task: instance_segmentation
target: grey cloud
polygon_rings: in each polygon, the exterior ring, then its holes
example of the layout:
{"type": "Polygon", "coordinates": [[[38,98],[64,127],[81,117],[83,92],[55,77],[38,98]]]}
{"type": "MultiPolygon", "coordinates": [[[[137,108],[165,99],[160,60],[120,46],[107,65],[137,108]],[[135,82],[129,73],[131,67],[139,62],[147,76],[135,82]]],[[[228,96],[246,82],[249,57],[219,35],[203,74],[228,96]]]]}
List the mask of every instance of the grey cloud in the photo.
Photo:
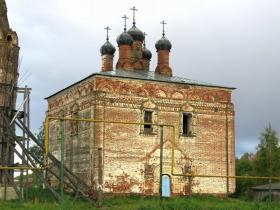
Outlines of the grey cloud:
{"type": "MultiPolygon", "coordinates": [[[[279,109],[280,105],[279,91],[280,41],[280,16],[279,12],[280,2],[276,0],[219,0],[159,1],[137,0],[134,4],[140,8],[137,17],[137,26],[149,34],[147,38],[147,46],[153,53],[151,69],[155,68],[156,58],[154,44],[161,36],[161,27],[159,23],[164,18],[167,22],[166,35],[173,45],[171,56],[171,62],[173,70],[176,75],[198,80],[236,87],[239,88],[233,92],[233,100],[236,112],[236,142],[237,154],[247,151],[253,151],[258,143],[259,134],[269,122],[280,133],[279,109]]],[[[129,9],[132,5],[130,0],[118,1],[101,1],[83,0],[83,5],[72,0],[48,1],[24,0],[8,0],[9,18],[11,25],[19,34],[21,46],[21,53],[24,57],[22,71],[27,69],[33,73],[27,82],[33,89],[32,96],[32,115],[33,129],[37,130],[43,120],[46,108],[44,97],[100,69],[100,60],[99,48],[105,41],[103,28],[108,25],[113,29],[110,33],[111,41],[116,47],[115,37],[123,30],[122,21],[120,17],[125,13],[131,16],[129,9]]]]}

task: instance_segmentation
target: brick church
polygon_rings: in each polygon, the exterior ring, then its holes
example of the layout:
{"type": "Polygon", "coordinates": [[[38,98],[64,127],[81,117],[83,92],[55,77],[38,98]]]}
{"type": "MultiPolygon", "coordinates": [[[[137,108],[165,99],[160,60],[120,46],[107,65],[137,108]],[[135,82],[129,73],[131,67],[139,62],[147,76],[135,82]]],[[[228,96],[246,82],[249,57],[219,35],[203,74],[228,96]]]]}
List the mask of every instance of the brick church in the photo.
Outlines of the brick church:
{"type": "MultiPolygon", "coordinates": [[[[157,64],[155,68],[149,66],[153,54],[145,47],[145,33],[136,27],[134,10],[132,27],[127,31],[125,15],[124,31],[117,38],[119,57],[114,68],[114,55],[116,51],[115,47],[110,43],[107,29],[107,38],[100,50],[101,54],[101,70],[61,90],[46,98],[48,102],[48,116],[53,117],[82,118],[89,118],[100,120],[144,123],[144,125],[130,125],[106,123],[95,123],[67,121],[65,125],[65,165],[94,188],[98,188],[98,178],[101,170],[98,166],[98,148],[103,148],[102,179],[102,188],[105,193],[117,193],[121,194],[130,193],[154,195],[159,193],[160,133],[160,128],[149,123],[175,125],[176,138],[175,145],[175,163],[174,174],[224,175],[235,175],[234,107],[230,97],[234,88],[200,82],[176,76],[176,69],[173,70],[169,63],[172,45],[165,35],[164,21],[162,37],[156,42],[157,64]]],[[[225,195],[235,191],[235,179],[194,177],[190,185],[188,177],[171,175],[171,162],[172,130],[165,127],[163,133],[163,173],[167,180],[170,195],[183,195],[188,194],[190,187],[193,193],[225,195]]],[[[50,152],[60,159],[60,121],[50,121],[50,152]]]]}

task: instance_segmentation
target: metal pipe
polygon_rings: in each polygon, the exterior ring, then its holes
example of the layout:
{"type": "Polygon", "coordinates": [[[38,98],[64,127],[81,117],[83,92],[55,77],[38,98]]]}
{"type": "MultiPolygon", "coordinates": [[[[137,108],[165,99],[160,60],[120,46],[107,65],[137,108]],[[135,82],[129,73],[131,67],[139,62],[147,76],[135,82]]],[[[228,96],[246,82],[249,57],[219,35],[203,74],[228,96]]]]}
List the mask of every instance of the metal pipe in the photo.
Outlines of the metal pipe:
{"type": "Polygon", "coordinates": [[[170,127],[174,127],[173,125],[165,124],[148,123],[131,122],[115,121],[101,120],[97,120],[89,118],[66,118],[52,117],[48,117],[46,118],[49,122],[49,120],[64,120],[75,121],[92,122],[102,123],[103,122],[107,123],[124,124],[140,125],[144,125],[161,126],[170,127]]]}
{"type": "Polygon", "coordinates": [[[44,147],[45,151],[45,164],[44,164],[47,168],[48,164],[48,157],[49,141],[49,118],[46,118],[45,123],[45,149],[44,147]]]}
{"type": "Polygon", "coordinates": [[[175,142],[176,138],[175,134],[176,136],[175,132],[175,128],[173,125],[173,132],[172,145],[172,149],[171,153],[172,151],[171,156],[172,156],[171,165],[171,172],[172,176],[174,174],[175,160],[175,142]]]}
{"type": "Polygon", "coordinates": [[[100,146],[98,149],[98,207],[102,207],[103,201],[103,150],[100,146]]]}
{"type": "MultiPolygon", "coordinates": [[[[36,163],[32,160],[37,158],[35,156],[32,156],[32,159],[30,155],[31,155],[29,151],[27,150],[26,149],[20,141],[18,141],[16,136],[11,127],[8,127],[10,133],[12,138],[19,146],[25,152],[26,156],[30,163],[34,168],[36,167],[36,163]]],[[[60,195],[50,186],[46,180],[42,178],[40,173],[36,170],[34,171],[40,180],[41,182],[45,183],[47,187],[52,193],[56,199],[56,200],[60,201],[60,195]]],[[[20,158],[24,161],[20,153],[16,153],[20,158]]],[[[4,118],[6,123],[8,123],[8,119],[6,119],[4,118]]],[[[15,149],[14,151],[16,152],[17,150],[15,149]]],[[[25,164],[27,163],[26,161],[25,164]]]]}
{"type": "MultiPolygon", "coordinates": [[[[49,120],[63,120],[78,121],[91,122],[95,122],[114,123],[123,124],[142,125],[147,124],[157,126],[162,126],[171,127],[173,131],[172,140],[172,149],[171,154],[172,158],[171,163],[171,175],[176,176],[197,177],[202,177],[223,178],[228,178],[226,179],[232,178],[237,179],[235,178],[246,179],[265,179],[280,180],[280,177],[270,177],[250,176],[233,176],[225,175],[227,176],[221,175],[210,175],[190,174],[178,174],[174,173],[175,161],[175,154],[174,156],[175,150],[175,143],[176,139],[175,126],[166,124],[158,124],[148,123],[130,122],[114,121],[96,120],[92,119],[76,118],[65,118],[51,117],[47,117],[45,122],[46,134],[45,148],[47,152],[46,154],[48,154],[49,133],[49,120]]],[[[47,159],[46,162],[47,164],[47,159]]]]}
{"type": "MultiPolygon", "coordinates": [[[[271,154],[272,156],[271,151],[272,153],[271,148],[272,150],[271,146],[272,147],[271,143],[271,139],[269,139],[269,170],[270,168],[269,174],[270,172],[269,176],[273,175],[272,174],[272,166],[271,161],[272,159],[271,154]]],[[[269,181],[269,200],[270,204],[272,200],[271,183],[272,181],[270,178],[269,181]]]]}
{"type": "MultiPolygon", "coordinates": [[[[86,184],[80,179],[72,172],[66,167],[64,165],[64,172],[67,172],[63,174],[66,176],[77,189],[83,188],[87,188],[86,189],[90,190],[90,189],[87,184],[86,184]]],[[[45,149],[42,143],[36,139],[34,135],[30,132],[22,122],[21,120],[18,120],[17,125],[19,125],[23,127],[27,132],[29,136],[41,149],[45,150],[45,149]]],[[[48,155],[51,161],[53,161],[59,168],[60,166],[60,161],[55,158],[54,156],[49,153],[48,154],[48,155]]],[[[79,191],[83,196],[86,200],[87,198],[83,192],[81,191],[79,191]]]]}
{"type": "Polygon", "coordinates": [[[160,126],[160,185],[159,190],[160,198],[162,201],[162,179],[163,163],[163,126],[160,126]]]}
{"type": "Polygon", "coordinates": [[[19,197],[20,201],[22,201],[24,197],[23,184],[23,172],[21,169],[20,178],[20,196],[19,197]]]}
{"type": "Polygon", "coordinates": [[[61,133],[61,159],[60,163],[61,161],[60,168],[60,190],[61,202],[63,205],[64,199],[64,120],[62,120],[60,121],[61,133]]]}
{"type": "MultiPolygon", "coordinates": [[[[226,175],[229,176],[229,147],[228,149],[229,145],[229,137],[228,133],[229,131],[228,126],[229,128],[228,115],[228,104],[226,104],[225,115],[226,113],[226,132],[225,130],[226,134],[226,175]]],[[[227,178],[226,181],[226,189],[228,195],[229,192],[229,178],[227,178]]]]}
{"type": "MultiPolygon", "coordinates": [[[[25,90],[27,95],[26,110],[26,125],[28,128],[29,130],[30,126],[30,91],[28,91],[27,86],[25,86],[25,90]]],[[[30,146],[29,143],[30,143],[29,140],[30,142],[29,138],[26,139],[27,143],[26,147],[27,145],[27,149],[28,151],[30,146]]],[[[26,174],[28,178],[28,171],[29,173],[28,169],[26,173],[26,174]]],[[[28,159],[27,162],[28,164],[28,159]]]]}
{"type": "Polygon", "coordinates": [[[175,129],[173,125],[162,124],[148,123],[131,122],[113,121],[101,120],[97,120],[89,118],[69,118],[51,117],[46,117],[45,126],[45,163],[45,167],[47,167],[48,163],[49,144],[49,124],[50,120],[60,120],[77,121],[90,122],[103,123],[101,122],[108,123],[120,124],[137,125],[146,125],[159,126],[172,127],[175,129]]]}
{"type": "Polygon", "coordinates": [[[236,179],[234,178],[247,179],[257,179],[270,180],[268,179],[275,180],[280,180],[280,177],[269,177],[253,176],[234,176],[218,175],[209,175],[193,174],[176,174],[174,173],[171,175],[176,176],[181,176],[185,177],[183,176],[190,177],[200,177],[217,178],[229,178],[236,179]]]}
{"type": "Polygon", "coordinates": [[[171,157],[172,158],[171,163],[171,174],[172,176],[187,177],[203,177],[222,178],[245,179],[257,179],[270,180],[268,179],[275,180],[280,180],[280,177],[269,177],[251,176],[233,176],[215,175],[210,175],[192,174],[180,174],[174,173],[175,161],[175,154],[174,156],[175,151],[176,135],[175,131],[175,127],[171,125],[168,126],[173,128],[172,146],[171,157]]]}
{"type": "Polygon", "coordinates": [[[188,177],[189,183],[189,196],[191,199],[192,193],[192,177],[188,177]]]}
{"type": "Polygon", "coordinates": [[[39,167],[41,168],[37,167],[39,168],[32,167],[20,166],[18,167],[14,166],[16,167],[10,166],[0,166],[0,170],[44,170],[47,168],[45,167],[39,167]]]}

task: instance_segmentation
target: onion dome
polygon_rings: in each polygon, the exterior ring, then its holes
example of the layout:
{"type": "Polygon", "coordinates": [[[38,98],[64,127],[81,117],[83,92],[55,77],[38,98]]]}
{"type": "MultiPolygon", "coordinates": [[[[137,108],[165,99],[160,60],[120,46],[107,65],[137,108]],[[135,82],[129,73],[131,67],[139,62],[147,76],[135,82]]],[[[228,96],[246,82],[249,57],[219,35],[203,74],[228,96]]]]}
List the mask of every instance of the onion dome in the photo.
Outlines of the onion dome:
{"type": "Polygon", "coordinates": [[[147,34],[145,32],[143,33],[145,38],[143,42],[143,46],[142,57],[144,59],[151,60],[152,56],[152,55],[151,51],[146,48],[146,38],[147,34]]]}
{"type": "Polygon", "coordinates": [[[170,51],[172,47],[172,44],[171,43],[167,38],[163,37],[161,39],[156,42],[155,46],[157,50],[157,51],[162,50],[166,50],[170,51]]]}
{"type": "Polygon", "coordinates": [[[114,54],[116,50],[116,49],[108,40],[101,46],[100,51],[101,55],[114,55],[114,54]]]}
{"type": "Polygon", "coordinates": [[[118,45],[132,45],[133,41],[133,39],[130,34],[128,34],[125,30],[124,32],[120,34],[117,38],[117,41],[118,45]]]}
{"type": "Polygon", "coordinates": [[[100,52],[102,56],[105,55],[114,55],[114,54],[116,50],[116,49],[109,41],[109,37],[108,33],[110,29],[111,30],[108,26],[105,28],[103,28],[107,31],[106,36],[106,42],[101,46],[100,51],[100,52]]]}
{"type": "Polygon", "coordinates": [[[143,48],[142,54],[142,58],[144,59],[151,60],[152,56],[152,55],[151,51],[146,48],[143,48]]]}
{"type": "Polygon", "coordinates": [[[134,25],[133,24],[132,28],[129,29],[128,32],[130,34],[134,41],[139,41],[143,42],[143,41],[145,38],[144,33],[140,30],[134,25]]]}

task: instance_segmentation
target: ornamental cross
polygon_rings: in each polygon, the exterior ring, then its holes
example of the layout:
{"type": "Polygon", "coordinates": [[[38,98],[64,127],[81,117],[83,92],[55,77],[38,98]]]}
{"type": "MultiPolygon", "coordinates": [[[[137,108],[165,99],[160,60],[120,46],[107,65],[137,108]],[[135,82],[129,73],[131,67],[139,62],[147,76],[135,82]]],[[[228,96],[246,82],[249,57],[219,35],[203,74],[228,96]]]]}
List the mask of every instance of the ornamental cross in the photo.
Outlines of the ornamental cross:
{"type": "Polygon", "coordinates": [[[144,43],[143,44],[145,48],[146,46],[146,40],[145,42],[146,37],[148,34],[144,32],[143,35],[144,33],[144,43]]]}
{"type": "Polygon", "coordinates": [[[106,31],[106,40],[109,41],[109,30],[111,30],[111,27],[110,29],[108,25],[106,28],[104,28],[106,31]]]}
{"type": "Polygon", "coordinates": [[[162,34],[164,38],[165,36],[165,26],[164,25],[168,24],[163,20],[164,21],[160,22],[163,26],[163,33],[162,34]]]}
{"type": "Polygon", "coordinates": [[[135,5],[134,7],[129,10],[132,10],[133,12],[133,25],[135,25],[135,12],[139,10],[135,8],[135,5]]]}
{"type": "Polygon", "coordinates": [[[126,32],[126,31],[127,27],[126,29],[127,23],[127,19],[129,19],[125,14],[122,18],[124,19],[124,32],[126,32]]]}

